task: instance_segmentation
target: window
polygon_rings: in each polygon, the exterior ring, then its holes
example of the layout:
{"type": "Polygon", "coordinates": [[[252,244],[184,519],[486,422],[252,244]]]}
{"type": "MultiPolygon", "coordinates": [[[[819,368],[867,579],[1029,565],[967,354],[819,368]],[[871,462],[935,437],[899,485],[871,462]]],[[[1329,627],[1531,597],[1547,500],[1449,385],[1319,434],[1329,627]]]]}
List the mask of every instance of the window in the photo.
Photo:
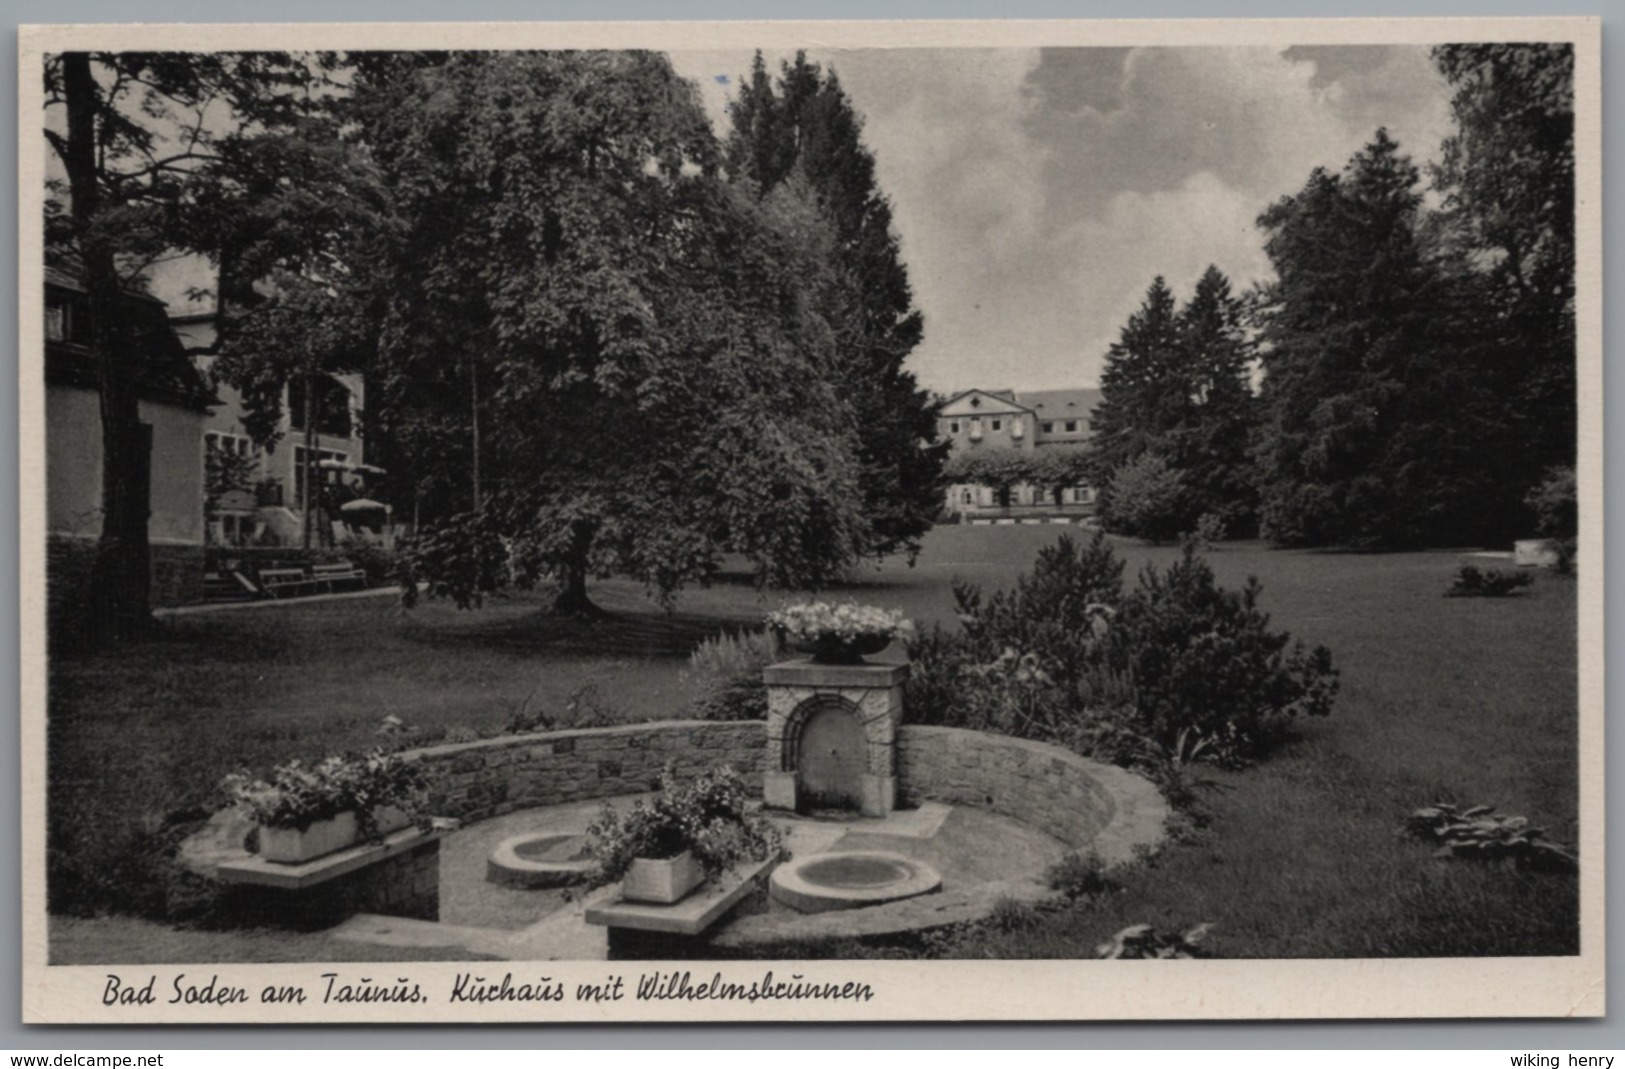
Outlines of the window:
{"type": "Polygon", "coordinates": [[[991,429],[996,432],[1002,430],[1002,421],[998,419],[993,419],[991,422],[991,429]]]}
{"type": "Polygon", "coordinates": [[[1065,423],[1065,431],[1068,433],[1074,433],[1077,429],[1077,420],[1067,420],[1065,423]]]}
{"type": "Polygon", "coordinates": [[[962,503],[968,505],[973,504],[973,491],[966,489],[961,492],[961,499],[962,503]]]}
{"type": "Polygon", "coordinates": [[[1053,433],[1054,427],[1054,422],[1043,422],[1041,426],[1043,433],[1048,434],[1053,433]]]}
{"type": "Polygon", "coordinates": [[[949,422],[949,430],[950,434],[956,435],[960,433],[960,423],[957,419],[949,422]]]}
{"type": "MultiPolygon", "coordinates": [[[[316,430],[318,434],[334,437],[351,438],[352,431],[349,388],[332,376],[320,375],[314,378],[314,402],[316,430]]],[[[305,415],[305,378],[296,377],[290,381],[288,389],[288,411],[290,426],[293,430],[303,431],[305,415]]]]}
{"type": "Polygon", "coordinates": [[[69,339],[70,321],[70,309],[66,303],[47,304],[46,315],[46,336],[48,341],[65,341],[69,339]]]}
{"type": "MultiPolygon", "coordinates": [[[[346,453],[325,449],[316,449],[313,460],[315,484],[318,487],[333,480],[335,476],[331,476],[319,466],[325,461],[345,462],[347,458],[346,453]]],[[[299,507],[304,500],[305,447],[297,444],[294,451],[294,507],[299,507]]]]}

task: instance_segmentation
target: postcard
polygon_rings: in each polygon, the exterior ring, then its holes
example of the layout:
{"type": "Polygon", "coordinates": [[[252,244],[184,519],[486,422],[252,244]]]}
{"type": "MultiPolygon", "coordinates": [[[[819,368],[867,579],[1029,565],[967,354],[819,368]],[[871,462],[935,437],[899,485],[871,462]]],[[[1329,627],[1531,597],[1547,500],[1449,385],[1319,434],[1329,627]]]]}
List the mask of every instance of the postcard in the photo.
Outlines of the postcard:
{"type": "Polygon", "coordinates": [[[866,1021],[1598,1016],[1604,1012],[1603,653],[1600,25],[1596,18],[1303,20],[32,26],[20,32],[24,1021],[35,1023],[866,1021]]]}

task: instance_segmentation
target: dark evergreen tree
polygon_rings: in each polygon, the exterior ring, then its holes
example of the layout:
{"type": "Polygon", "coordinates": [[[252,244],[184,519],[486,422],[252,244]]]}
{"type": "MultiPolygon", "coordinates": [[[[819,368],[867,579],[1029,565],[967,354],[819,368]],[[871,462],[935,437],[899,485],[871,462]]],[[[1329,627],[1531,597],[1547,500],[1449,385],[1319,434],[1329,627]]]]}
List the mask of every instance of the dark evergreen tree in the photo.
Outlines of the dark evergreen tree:
{"type": "Polygon", "coordinates": [[[786,187],[807,189],[826,218],[833,235],[834,288],[828,295],[827,317],[837,330],[831,376],[849,392],[858,425],[861,498],[870,530],[870,553],[913,552],[941,508],[942,468],[949,445],[937,442],[933,404],[903,363],[922,338],[923,320],[916,309],[892,224],[890,204],[877,187],[874,158],[862,142],[862,124],[835,75],[801,55],[783,66],[775,84],[759,52],[732,108],[733,125],[724,156],[732,178],[765,195],[786,187]]]}
{"type": "Polygon", "coordinates": [[[1160,275],[1152,281],[1141,307],[1132,314],[1107,354],[1101,381],[1101,400],[1091,415],[1090,453],[1094,483],[1100,490],[1100,512],[1103,524],[1113,530],[1111,487],[1116,471],[1151,449],[1166,452],[1173,444],[1169,437],[1186,423],[1192,398],[1182,369],[1180,327],[1173,294],[1160,275]]]}
{"type": "Polygon", "coordinates": [[[1432,180],[1444,197],[1439,233],[1479,285],[1473,326],[1487,349],[1486,380],[1503,398],[1502,443],[1486,461],[1498,467],[1499,476],[1520,491],[1535,487],[1550,466],[1573,466],[1576,448],[1575,203],[1573,48],[1569,44],[1507,44],[1439,45],[1432,58],[1453,87],[1452,110],[1458,130],[1445,142],[1432,180]]]}
{"type": "Polygon", "coordinates": [[[1459,336],[1462,297],[1417,236],[1421,204],[1418,171],[1383,129],[1337,176],[1318,168],[1301,191],[1278,202],[1260,217],[1277,280],[1260,294],[1264,421],[1257,455],[1264,534],[1280,543],[1396,546],[1474,539],[1480,532],[1472,518],[1495,491],[1492,472],[1483,464],[1484,414],[1473,351],[1459,336]]]}
{"type": "Polygon", "coordinates": [[[1250,374],[1255,355],[1244,325],[1241,301],[1232,294],[1228,278],[1211,264],[1200,278],[1191,301],[1180,312],[1178,324],[1181,367],[1190,404],[1186,411],[1186,423],[1176,433],[1170,454],[1184,475],[1194,513],[1216,515],[1232,537],[1250,535],[1256,528],[1256,497],[1250,455],[1255,416],[1250,374]]]}

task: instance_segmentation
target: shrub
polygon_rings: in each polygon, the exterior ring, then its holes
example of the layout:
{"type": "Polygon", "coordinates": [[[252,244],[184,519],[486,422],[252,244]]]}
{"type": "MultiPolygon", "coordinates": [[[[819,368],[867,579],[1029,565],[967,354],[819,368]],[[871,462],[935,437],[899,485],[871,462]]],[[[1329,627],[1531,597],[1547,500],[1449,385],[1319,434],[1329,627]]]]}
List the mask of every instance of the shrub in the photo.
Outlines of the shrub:
{"type": "Polygon", "coordinates": [[[1525,504],[1534,512],[1537,533],[1549,538],[1566,539],[1575,537],[1578,532],[1578,497],[1575,471],[1573,467],[1554,467],[1548,471],[1543,481],[1526,495],[1525,504]]]}
{"type": "Polygon", "coordinates": [[[1156,543],[1170,541],[1187,528],[1189,508],[1186,490],[1180,473],[1158,454],[1146,453],[1118,468],[1112,475],[1102,518],[1108,529],[1156,543]]]}
{"type": "Polygon", "coordinates": [[[724,633],[703,640],[689,656],[690,678],[701,692],[690,708],[692,715],[702,719],[729,721],[763,719],[767,716],[767,693],[762,678],[762,669],[780,659],[779,644],[772,632],[761,630],[724,633]]]}
{"type": "Polygon", "coordinates": [[[342,544],[335,551],[334,556],[347,560],[365,572],[369,584],[375,585],[399,581],[401,565],[395,552],[375,543],[354,540],[342,544]]]}
{"type": "Polygon", "coordinates": [[[1181,933],[1160,933],[1150,924],[1135,925],[1117,932],[1112,939],[1096,948],[1097,957],[1103,959],[1190,959],[1204,956],[1199,946],[1212,926],[1204,922],[1181,933]]]}
{"type": "Polygon", "coordinates": [[[1556,571],[1562,575],[1573,575],[1578,533],[1578,496],[1575,469],[1567,466],[1551,468],[1541,483],[1531,491],[1524,502],[1534,512],[1537,533],[1553,540],[1557,554],[1556,571]]]}
{"type": "Polygon", "coordinates": [[[974,585],[955,584],[963,634],[934,628],[911,642],[910,718],[1052,741],[1099,760],[1173,774],[1180,763],[1206,759],[1236,764],[1269,740],[1280,726],[1298,715],[1327,715],[1339,683],[1326,648],[1307,650],[1284,632],[1274,632],[1256,602],[1262,589],[1254,578],[1241,591],[1222,590],[1192,544],[1165,571],[1148,565],[1132,591],[1122,592],[1122,566],[1101,535],[1081,548],[1068,537],[1040,552],[1032,573],[1018,578],[1015,588],[985,598],[974,585]]]}
{"type": "Polygon", "coordinates": [[[742,862],[789,858],[778,829],[758,813],[747,812],[748,795],[743,780],[731,766],[709,771],[686,783],[679,781],[670,765],[662,772],[659,797],[651,803],[639,799],[624,816],[606,803],[597,819],[588,829],[588,850],[601,866],[593,881],[597,886],[623,878],[635,858],[668,859],[690,850],[711,879],[742,862]]]}
{"type": "Polygon", "coordinates": [[[522,587],[535,586],[535,575],[515,575],[506,545],[483,514],[464,513],[451,517],[437,527],[426,527],[400,542],[395,573],[401,585],[403,603],[409,608],[417,603],[419,577],[433,577],[425,590],[430,598],[449,597],[460,608],[479,607],[487,596],[500,590],[511,581],[522,587]]]}
{"type": "Polygon", "coordinates": [[[1188,545],[1180,558],[1162,571],[1150,564],[1141,572],[1137,589],[1125,597],[1110,633],[1107,655],[1112,666],[1128,673],[1134,681],[1141,729],[1168,751],[1175,751],[1182,733],[1209,741],[1215,757],[1241,757],[1253,751],[1283,723],[1299,715],[1327,716],[1339,685],[1327,648],[1306,649],[1287,633],[1270,631],[1268,615],[1256,606],[1263,587],[1253,576],[1239,592],[1220,589],[1210,566],[1188,545]]]}
{"type": "Polygon", "coordinates": [[[1228,536],[1227,525],[1222,517],[1212,512],[1205,512],[1198,520],[1193,536],[1199,547],[1204,550],[1211,550],[1228,536]]]}
{"type": "Polygon", "coordinates": [[[1413,812],[1406,820],[1407,829],[1415,836],[1441,842],[1435,857],[1448,858],[1463,857],[1508,861],[1518,867],[1556,871],[1575,871],[1578,859],[1564,847],[1545,838],[1544,829],[1530,826],[1527,818],[1495,816],[1493,806],[1481,805],[1462,810],[1448,803],[1436,803],[1413,812]]]}
{"type": "Polygon", "coordinates": [[[428,783],[418,763],[376,750],[365,755],[331,756],[309,767],[296,760],[275,768],[268,780],[258,779],[244,771],[227,776],[222,785],[244,812],[263,826],[304,830],[317,821],[329,819],[347,811],[354,811],[365,835],[375,833],[374,811],[382,807],[396,807],[415,817],[426,800],[428,783]]]}
{"type": "Polygon", "coordinates": [[[1528,572],[1499,569],[1482,569],[1469,563],[1459,568],[1450,587],[1445,593],[1445,597],[1506,597],[1532,584],[1535,578],[1528,572]]]}
{"type": "Polygon", "coordinates": [[[1116,884],[1106,876],[1104,864],[1097,855],[1069,852],[1047,869],[1044,874],[1045,884],[1052,890],[1070,900],[1101,895],[1116,889],[1116,884]]]}
{"type": "Polygon", "coordinates": [[[1030,929],[1040,922],[1040,914],[1033,904],[1008,896],[1001,896],[994,901],[989,917],[989,922],[1000,931],[1008,933],[1030,929]]]}
{"type": "Polygon", "coordinates": [[[1031,573],[1018,576],[1014,588],[984,598],[979,588],[956,580],[953,587],[960,620],[968,640],[968,655],[973,663],[986,664],[1001,656],[1006,649],[1039,655],[1059,684],[1071,690],[1085,675],[1093,654],[1093,642],[1104,634],[1121,595],[1124,564],[1117,559],[1103,533],[1098,532],[1083,546],[1066,534],[1037,553],[1031,573]]]}

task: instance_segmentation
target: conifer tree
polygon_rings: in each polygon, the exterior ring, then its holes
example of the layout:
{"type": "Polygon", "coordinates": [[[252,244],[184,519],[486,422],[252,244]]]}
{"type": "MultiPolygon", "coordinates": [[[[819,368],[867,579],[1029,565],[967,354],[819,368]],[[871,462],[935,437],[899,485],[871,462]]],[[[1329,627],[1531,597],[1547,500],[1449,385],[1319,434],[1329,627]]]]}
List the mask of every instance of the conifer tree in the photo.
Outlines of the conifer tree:
{"type": "Polygon", "coordinates": [[[1398,546],[1473,538],[1469,517],[1494,486],[1481,454],[1485,422],[1470,353],[1457,332],[1464,304],[1417,234],[1422,200],[1417,170],[1383,129],[1338,175],[1317,168],[1301,192],[1282,199],[1259,218],[1278,280],[1263,291],[1261,305],[1264,422],[1258,456],[1264,534],[1281,543],[1398,546]]]}
{"type": "Polygon", "coordinates": [[[1180,311],[1178,327],[1182,370],[1191,402],[1188,422],[1178,430],[1172,455],[1186,476],[1194,512],[1217,515],[1232,536],[1249,535],[1256,524],[1256,492],[1252,483],[1250,448],[1255,418],[1254,399],[1249,380],[1254,353],[1244,327],[1241,301],[1232,294],[1229,279],[1211,264],[1200,278],[1191,301],[1180,311]]]}
{"type": "Polygon", "coordinates": [[[941,506],[942,468],[949,446],[938,442],[932,402],[903,364],[923,337],[923,319],[916,308],[892,223],[891,206],[876,184],[874,157],[862,142],[862,123],[833,70],[826,70],[801,53],[783,66],[775,82],[759,52],[734,104],[725,160],[732,178],[764,196],[785,187],[806,189],[827,220],[832,233],[833,290],[827,295],[827,317],[837,330],[831,376],[847,390],[854,406],[858,437],[862,507],[869,523],[869,553],[915,552],[941,506]]]}
{"type": "Polygon", "coordinates": [[[1165,451],[1171,444],[1169,434],[1183,424],[1191,398],[1180,370],[1181,361],[1179,324],[1174,297],[1162,276],[1154,278],[1139,309],[1132,314],[1107,354],[1101,381],[1101,400],[1091,415],[1090,453],[1095,485],[1101,489],[1100,513],[1109,530],[1113,524],[1110,488],[1115,472],[1149,450],[1165,451]]]}

